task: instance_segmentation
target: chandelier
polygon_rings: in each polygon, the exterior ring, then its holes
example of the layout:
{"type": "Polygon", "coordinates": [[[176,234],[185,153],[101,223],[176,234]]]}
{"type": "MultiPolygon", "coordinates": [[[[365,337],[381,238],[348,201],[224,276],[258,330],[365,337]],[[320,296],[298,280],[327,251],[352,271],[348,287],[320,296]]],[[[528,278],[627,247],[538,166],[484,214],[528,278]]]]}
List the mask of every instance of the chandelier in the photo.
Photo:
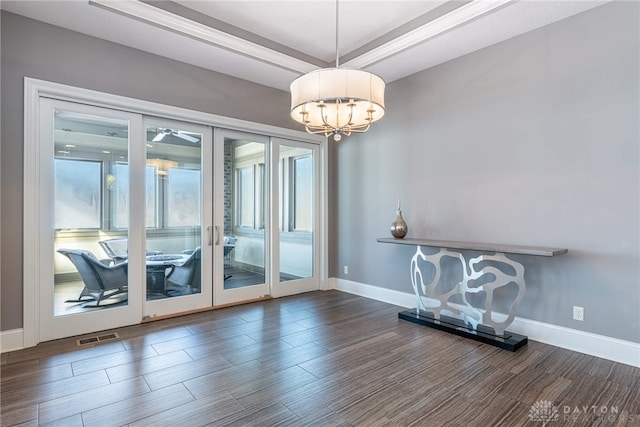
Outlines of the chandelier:
{"type": "Polygon", "coordinates": [[[326,68],[313,71],[299,77],[290,84],[291,99],[291,117],[296,121],[304,125],[307,132],[314,134],[333,135],[335,141],[341,141],[342,135],[349,136],[352,132],[359,133],[366,132],[372,123],[383,117],[384,113],[384,98],[385,82],[378,76],[366,71],[339,67],[338,36],[338,1],[336,0],[336,68],[326,68]]]}

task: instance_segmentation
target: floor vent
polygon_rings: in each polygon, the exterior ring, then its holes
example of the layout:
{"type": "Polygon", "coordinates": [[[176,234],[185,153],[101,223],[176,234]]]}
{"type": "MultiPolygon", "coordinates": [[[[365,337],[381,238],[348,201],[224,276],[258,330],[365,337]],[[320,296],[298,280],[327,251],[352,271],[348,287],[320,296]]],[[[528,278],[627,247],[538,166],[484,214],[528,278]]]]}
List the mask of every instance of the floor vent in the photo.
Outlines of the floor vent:
{"type": "Polygon", "coordinates": [[[84,346],[94,344],[105,341],[108,341],[120,338],[117,333],[109,333],[109,334],[79,339],[77,341],[77,346],[84,346]]]}

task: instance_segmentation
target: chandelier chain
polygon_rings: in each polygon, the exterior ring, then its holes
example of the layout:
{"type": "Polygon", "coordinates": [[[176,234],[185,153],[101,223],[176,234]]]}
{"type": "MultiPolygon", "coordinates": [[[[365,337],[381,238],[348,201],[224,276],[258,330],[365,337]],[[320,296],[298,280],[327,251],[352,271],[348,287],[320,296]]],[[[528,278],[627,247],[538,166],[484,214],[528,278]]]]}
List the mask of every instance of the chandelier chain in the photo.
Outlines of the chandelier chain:
{"type": "Polygon", "coordinates": [[[335,30],[336,34],[335,38],[336,50],[336,56],[335,67],[339,69],[339,2],[340,1],[336,0],[336,21],[335,30]]]}

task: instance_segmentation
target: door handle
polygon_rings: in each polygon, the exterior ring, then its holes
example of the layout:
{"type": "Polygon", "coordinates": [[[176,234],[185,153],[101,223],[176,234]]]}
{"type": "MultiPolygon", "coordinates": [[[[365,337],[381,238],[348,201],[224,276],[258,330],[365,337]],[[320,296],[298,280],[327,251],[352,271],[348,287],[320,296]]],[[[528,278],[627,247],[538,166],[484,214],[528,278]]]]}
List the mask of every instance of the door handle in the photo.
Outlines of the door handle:
{"type": "Polygon", "coordinates": [[[215,244],[216,246],[219,245],[220,241],[220,228],[219,226],[215,226],[216,238],[215,244]]]}
{"type": "Polygon", "coordinates": [[[208,242],[208,246],[211,246],[212,244],[212,239],[211,226],[209,226],[205,229],[207,230],[208,242]]]}

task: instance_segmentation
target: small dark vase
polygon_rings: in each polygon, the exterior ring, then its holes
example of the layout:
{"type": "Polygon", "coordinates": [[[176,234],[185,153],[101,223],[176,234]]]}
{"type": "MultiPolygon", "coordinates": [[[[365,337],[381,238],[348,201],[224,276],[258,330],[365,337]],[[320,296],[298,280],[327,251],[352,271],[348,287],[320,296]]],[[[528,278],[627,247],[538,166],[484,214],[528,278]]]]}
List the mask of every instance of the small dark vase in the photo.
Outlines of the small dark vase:
{"type": "Polygon", "coordinates": [[[402,213],[400,206],[400,201],[398,201],[398,208],[396,214],[396,219],[392,224],[390,228],[391,233],[394,238],[400,239],[405,237],[408,231],[408,227],[406,223],[403,218],[402,213]]]}

